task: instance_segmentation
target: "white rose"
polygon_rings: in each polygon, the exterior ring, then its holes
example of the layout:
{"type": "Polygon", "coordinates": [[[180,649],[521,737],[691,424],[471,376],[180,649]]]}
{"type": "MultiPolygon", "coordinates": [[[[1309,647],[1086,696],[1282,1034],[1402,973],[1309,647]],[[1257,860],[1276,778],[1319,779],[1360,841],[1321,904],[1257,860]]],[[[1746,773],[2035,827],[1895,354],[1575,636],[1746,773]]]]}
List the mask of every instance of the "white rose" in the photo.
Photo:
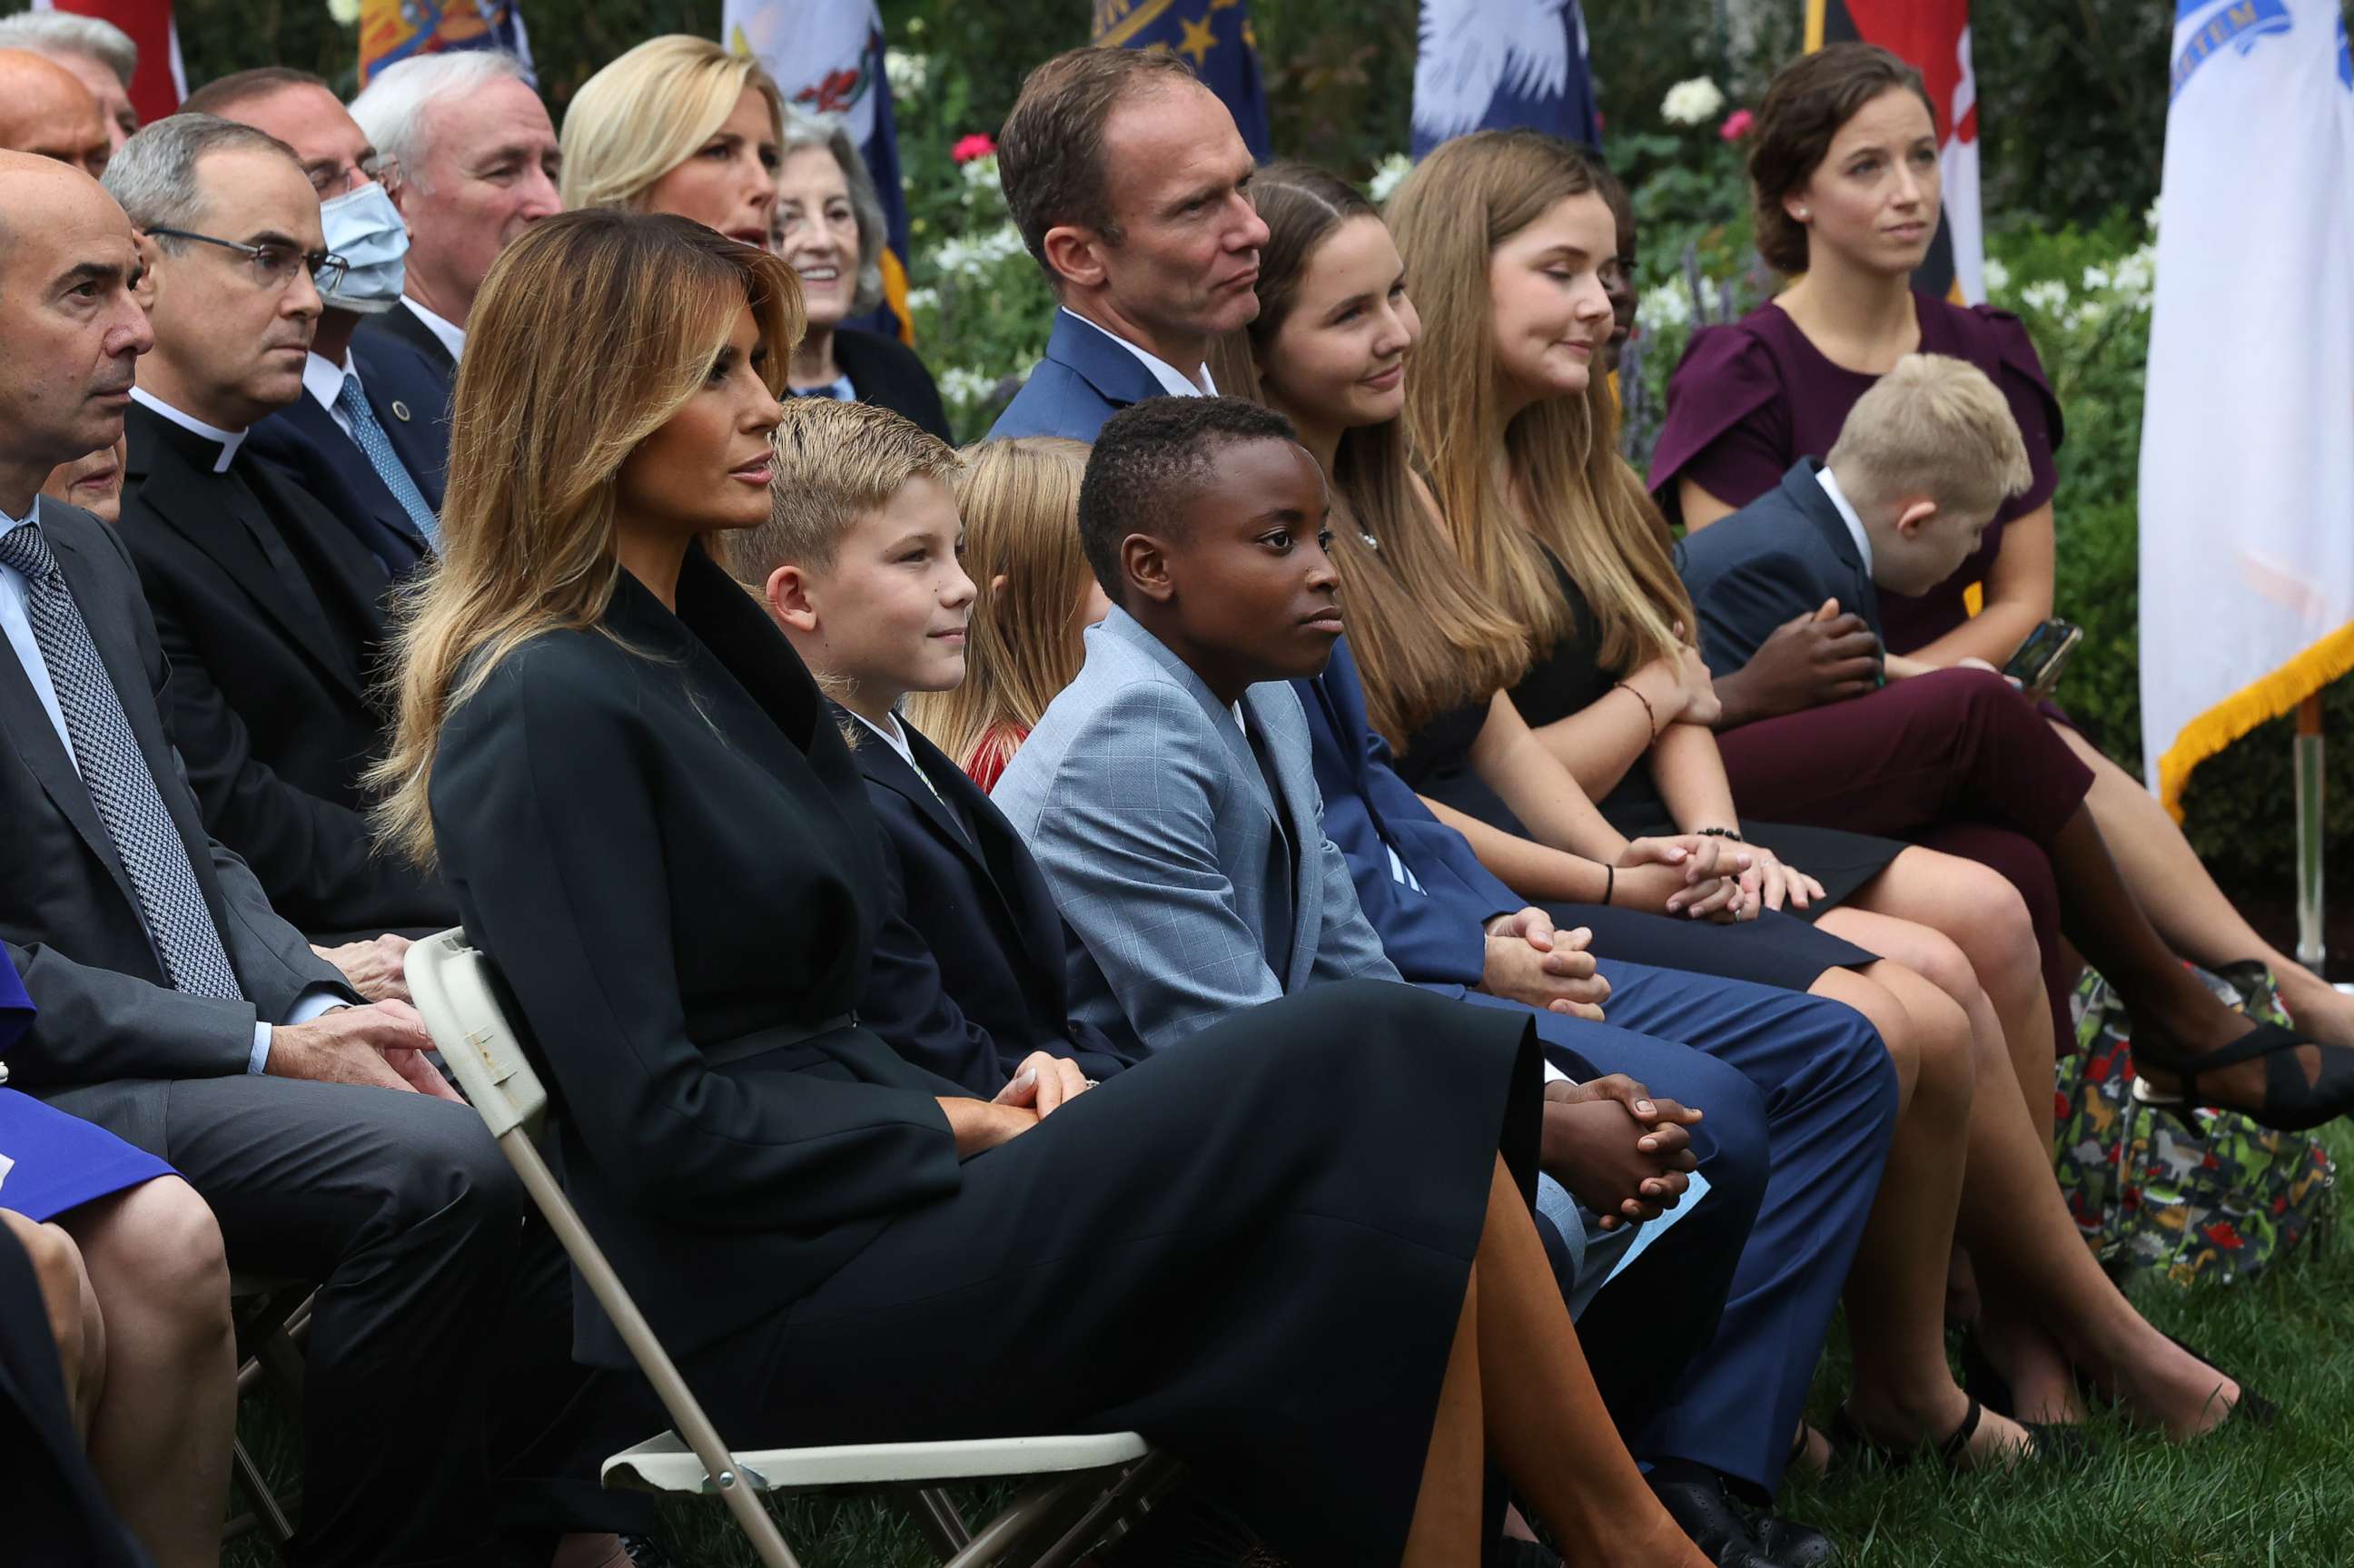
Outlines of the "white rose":
{"type": "Polygon", "coordinates": [[[1689,288],[1682,280],[1677,279],[1660,284],[1639,295],[1636,321],[1644,327],[1654,332],[1687,327],[1693,322],[1694,311],[1689,288]]]}
{"type": "Polygon", "coordinates": [[[341,26],[349,27],[356,25],[361,16],[361,0],[326,0],[326,9],[332,20],[341,26]]]}
{"type": "Polygon", "coordinates": [[[1725,102],[1724,95],[1712,80],[1704,76],[1678,82],[1669,90],[1662,102],[1661,115],[1672,124],[1699,125],[1711,120],[1722,111],[1725,102]]]}
{"type": "Polygon", "coordinates": [[[885,63],[887,79],[895,98],[914,96],[922,93],[928,79],[929,60],[927,55],[886,48],[885,63]]]}
{"type": "Polygon", "coordinates": [[[2020,299],[2029,308],[2043,315],[2058,317],[2069,303],[2070,292],[2065,283],[2058,280],[2046,280],[2027,285],[2020,292],[2020,299]]]}
{"type": "Polygon", "coordinates": [[[1989,256],[1983,260],[1982,278],[1989,299],[2008,293],[2011,276],[2007,265],[1999,259],[1989,256]]]}
{"type": "Polygon", "coordinates": [[[1381,161],[1374,170],[1367,187],[1368,197],[1377,205],[1385,203],[1414,167],[1412,159],[1405,154],[1392,154],[1381,161]]]}

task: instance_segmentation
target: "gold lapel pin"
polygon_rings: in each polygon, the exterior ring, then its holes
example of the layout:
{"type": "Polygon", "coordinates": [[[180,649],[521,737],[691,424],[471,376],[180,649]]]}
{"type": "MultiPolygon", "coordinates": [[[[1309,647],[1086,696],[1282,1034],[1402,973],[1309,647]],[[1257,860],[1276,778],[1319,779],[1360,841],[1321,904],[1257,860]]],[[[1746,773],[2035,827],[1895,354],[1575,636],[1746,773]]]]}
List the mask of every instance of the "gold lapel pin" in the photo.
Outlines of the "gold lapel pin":
{"type": "Polygon", "coordinates": [[[404,422],[410,421],[410,412],[404,401],[396,399],[390,404],[392,411],[397,418],[404,422]]]}

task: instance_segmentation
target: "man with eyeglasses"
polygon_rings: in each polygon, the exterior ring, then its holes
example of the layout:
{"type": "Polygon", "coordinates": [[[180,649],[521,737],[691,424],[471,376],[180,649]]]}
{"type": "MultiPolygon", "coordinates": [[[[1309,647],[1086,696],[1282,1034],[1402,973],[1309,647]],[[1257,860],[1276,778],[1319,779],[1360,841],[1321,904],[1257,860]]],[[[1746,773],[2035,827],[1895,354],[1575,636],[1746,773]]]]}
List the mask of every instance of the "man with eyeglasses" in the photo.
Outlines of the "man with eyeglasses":
{"type": "Polygon", "coordinates": [[[400,309],[408,264],[408,232],[386,187],[400,178],[321,79],[303,71],[274,67],[238,72],[191,93],[182,111],[213,114],[264,131],[292,148],[320,201],[326,248],[347,260],[350,270],[335,288],[322,290],[323,307],[304,376],[306,397],[256,427],[252,440],[257,454],[283,470],[339,516],[395,580],[411,572],[434,547],[446,466],[448,382],[415,346],[377,334],[355,337],[359,323],[400,309]]]}
{"type": "Polygon", "coordinates": [[[262,132],[209,116],[181,114],[146,127],[114,156],[106,182],[142,234],[142,294],[157,340],[133,396],[121,530],[138,565],[174,673],[171,713],[186,768],[212,833],[247,861],[281,914],[325,947],[351,944],[355,982],[370,995],[399,995],[400,939],[377,933],[421,933],[456,923],[455,905],[438,881],[375,847],[359,775],[381,747],[381,715],[367,696],[371,667],[385,635],[383,568],[316,497],[248,450],[252,429],[302,397],[326,290],[340,282],[345,260],[325,250],[316,195],[288,148],[262,132]]]}
{"type": "MultiPolygon", "coordinates": [[[[276,912],[246,866],[207,831],[175,758],[189,671],[160,643],[126,546],[175,525],[151,513],[114,529],[36,491],[55,464],[112,442],[127,418],[163,424],[179,465],[235,483],[235,422],[299,379],[299,355],[318,309],[302,255],[319,249],[315,202],[282,149],[245,129],[179,119],[132,139],[110,173],[157,226],[218,237],[230,245],[137,237],[122,207],[85,174],[59,163],[2,151],[0,157],[0,938],[39,1012],[7,1055],[10,1084],[167,1160],[215,1212],[234,1268],[320,1284],[306,1350],[305,1493],[296,1561],[309,1568],[516,1562],[494,1521],[518,1493],[546,1495],[557,1469],[522,1466],[522,1445],[581,1424],[561,1255],[524,1228],[531,1204],[480,1122],[421,1059],[431,1042],[405,1003],[368,1002],[276,912]],[[224,313],[212,358],[152,358],[147,301],[178,333],[207,300],[224,313]],[[130,404],[135,369],[172,410],[130,404]]],[[[0,1560],[30,1562],[0,1518],[0,1560]]],[[[209,525],[236,534],[265,519],[221,514],[209,525]]],[[[258,585],[274,569],[252,533],[258,585]]],[[[187,1462],[177,1450],[150,1455],[154,1470],[187,1462]]]]}

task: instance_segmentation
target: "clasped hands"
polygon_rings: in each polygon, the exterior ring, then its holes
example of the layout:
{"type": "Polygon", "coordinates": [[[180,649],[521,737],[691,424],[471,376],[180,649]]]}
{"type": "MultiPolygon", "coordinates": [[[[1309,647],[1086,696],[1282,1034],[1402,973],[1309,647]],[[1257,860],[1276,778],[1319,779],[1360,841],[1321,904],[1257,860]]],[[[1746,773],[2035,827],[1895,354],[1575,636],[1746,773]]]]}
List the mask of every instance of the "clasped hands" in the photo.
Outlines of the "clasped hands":
{"type": "Polygon", "coordinates": [[[1689,1187],[1688,1175],[1697,1165],[1688,1128],[1702,1120],[1702,1112],[1650,1094],[1642,1084],[1623,1074],[1612,1074],[1581,1084],[1558,1080],[1544,1086],[1539,1165],[1597,1217],[1605,1232],[1657,1218],[1664,1210],[1674,1208],[1689,1187]]]}
{"type": "Polygon", "coordinates": [[[1025,1058],[1004,1087],[991,1100],[942,1097],[938,1101],[949,1121],[960,1160],[1011,1141],[1093,1086],[1076,1063],[1046,1052],[1034,1052],[1025,1058]]]}

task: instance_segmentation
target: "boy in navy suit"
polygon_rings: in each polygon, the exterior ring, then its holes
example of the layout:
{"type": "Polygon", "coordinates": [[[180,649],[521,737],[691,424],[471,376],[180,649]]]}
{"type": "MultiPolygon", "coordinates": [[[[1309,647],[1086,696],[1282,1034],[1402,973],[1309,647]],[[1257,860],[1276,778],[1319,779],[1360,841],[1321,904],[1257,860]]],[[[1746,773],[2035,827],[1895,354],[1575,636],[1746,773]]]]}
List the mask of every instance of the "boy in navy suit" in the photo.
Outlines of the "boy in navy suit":
{"type": "MultiPolygon", "coordinates": [[[[1854,404],[1827,461],[1801,458],[1775,490],[1680,544],[1677,566],[1699,613],[1707,663],[1718,676],[1739,670],[1783,624],[1850,609],[1880,637],[1879,591],[1917,595],[1944,581],[1975,553],[1999,506],[2031,483],[2032,474],[2020,433],[2003,394],[1967,360],[1914,354],[1903,358],[1854,404]]],[[[1925,673],[1934,667],[1893,655],[1884,661],[1891,680],[1925,673]]]]}
{"type": "Polygon", "coordinates": [[[1132,1060],[1131,1050],[1101,1030],[1071,1020],[1062,967],[1065,928],[1033,861],[988,796],[893,709],[907,691],[951,689],[964,678],[964,624],[976,590],[959,565],[962,532],[950,487],[959,469],[953,450],[898,415],[872,405],[809,398],[790,403],[777,441],[779,459],[771,523],[727,537],[730,567],[756,591],[834,703],[881,824],[890,915],[878,936],[860,1016],[907,1059],[989,1097],[1027,1075],[1053,1097],[1068,1086],[1109,1075],[1132,1060]]]}

